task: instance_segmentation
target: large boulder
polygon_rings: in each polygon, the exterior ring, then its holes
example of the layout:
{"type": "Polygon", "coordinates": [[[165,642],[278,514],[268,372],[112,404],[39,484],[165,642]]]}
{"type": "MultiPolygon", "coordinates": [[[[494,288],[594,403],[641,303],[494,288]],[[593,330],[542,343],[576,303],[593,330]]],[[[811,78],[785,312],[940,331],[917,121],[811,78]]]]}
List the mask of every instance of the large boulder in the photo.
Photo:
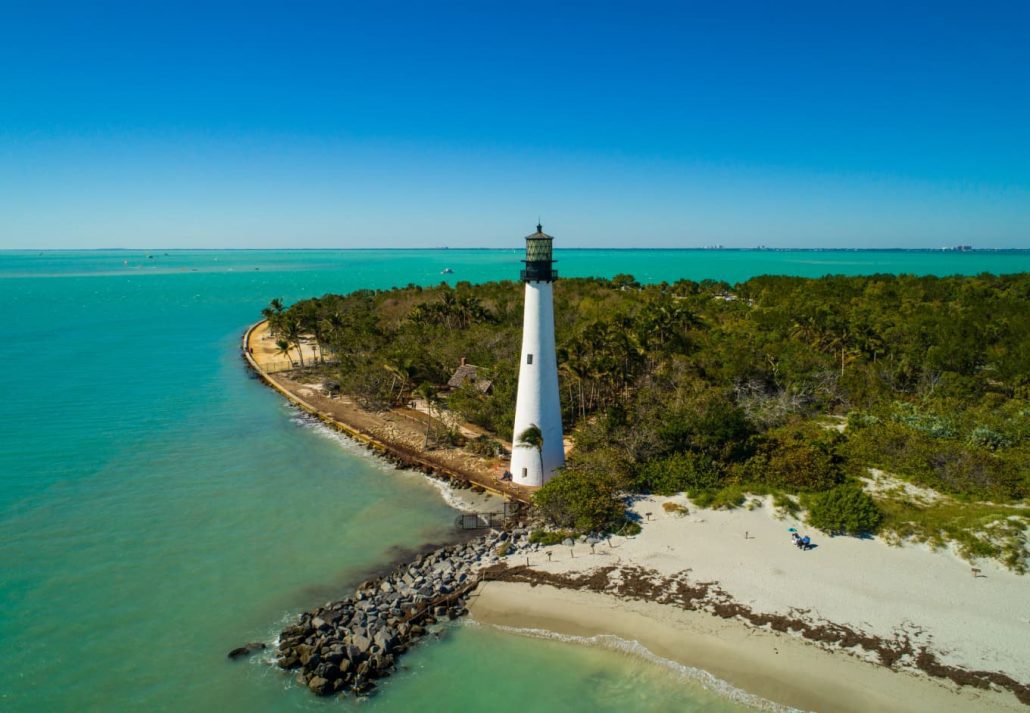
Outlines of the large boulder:
{"type": "Polygon", "coordinates": [[[310,690],[318,695],[326,695],[332,692],[332,687],[330,682],[325,678],[318,676],[310,678],[307,685],[310,690]]]}
{"type": "Polygon", "coordinates": [[[339,644],[331,646],[327,653],[322,656],[327,661],[333,664],[339,664],[345,657],[345,652],[343,646],[339,644]]]}
{"type": "Polygon", "coordinates": [[[299,658],[293,653],[291,652],[279,658],[277,662],[280,667],[285,670],[289,670],[297,667],[301,665],[299,658]]]}
{"type": "Polygon", "coordinates": [[[373,642],[365,636],[360,634],[356,634],[351,637],[351,644],[362,654],[367,654],[373,642]]]}
{"type": "Polygon", "coordinates": [[[228,653],[228,658],[233,659],[241,658],[247,656],[256,651],[263,650],[267,648],[266,644],[259,642],[252,642],[240,647],[234,649],[228,653]]]}

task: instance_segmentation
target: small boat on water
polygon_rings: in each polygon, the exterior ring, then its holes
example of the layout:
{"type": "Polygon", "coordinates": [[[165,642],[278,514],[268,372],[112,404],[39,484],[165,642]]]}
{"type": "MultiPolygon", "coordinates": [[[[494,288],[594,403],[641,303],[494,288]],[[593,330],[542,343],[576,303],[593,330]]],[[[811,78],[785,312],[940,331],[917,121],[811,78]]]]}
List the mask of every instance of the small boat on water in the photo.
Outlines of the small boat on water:
{"type": "Polygon", "coordinates": [[[440,274],[453,274],[454,270],[448,267],[448,268],[443,269],[440,274]]]}

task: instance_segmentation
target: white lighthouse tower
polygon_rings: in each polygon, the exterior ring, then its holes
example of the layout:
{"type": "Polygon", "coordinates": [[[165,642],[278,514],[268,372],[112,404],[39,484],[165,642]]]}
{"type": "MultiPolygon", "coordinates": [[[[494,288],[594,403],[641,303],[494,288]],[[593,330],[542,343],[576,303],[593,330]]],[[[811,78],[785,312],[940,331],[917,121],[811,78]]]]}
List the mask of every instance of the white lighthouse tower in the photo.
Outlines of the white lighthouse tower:
{"type": "Polygon", "coordinates": [[[557,277],[552,258],[552,237],[542,232],[542,226],[538,224],[536,233],[526,237],[526,258],[521,277],[525,285],[525,303],[522,346],[517,397],[511,466],[513,482],[518,485],[538,487],[547,482],[564,463],[564,453],[555,341],[552,284],[557,277]],[[538,430],[542,439],[525,436],[538,430]]]}

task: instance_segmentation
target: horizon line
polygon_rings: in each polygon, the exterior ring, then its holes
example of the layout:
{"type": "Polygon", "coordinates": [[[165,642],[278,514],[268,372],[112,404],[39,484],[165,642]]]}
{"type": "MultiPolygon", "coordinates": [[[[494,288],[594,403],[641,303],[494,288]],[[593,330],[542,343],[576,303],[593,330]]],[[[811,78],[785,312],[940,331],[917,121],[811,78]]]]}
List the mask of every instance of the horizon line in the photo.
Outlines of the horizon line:
{"type": "MultiPolygon", "coordinates": [[[[270,251],[305,252],[422,251],[503,251],[524,249],[523,245],[504,247],[468,246],[456,247],[445,246],[429,247],[180,247],[116,247],[0,248],[0,253],[104,252],[266,252],[270,251]]],[[[555,246],[554,251],[607,251],[612,252],[657,251],[749,252],[919,252],[967,254],[971,253],[1030,252],[1030,247],[1019,248],[1011,247],[966,247],[962,246],[909,248],[903,247],[828,247],[824,248],[760,246],[743,247],[711,246],[689,247],[628,247],[582,246],[561,247],[555,246]]]]}

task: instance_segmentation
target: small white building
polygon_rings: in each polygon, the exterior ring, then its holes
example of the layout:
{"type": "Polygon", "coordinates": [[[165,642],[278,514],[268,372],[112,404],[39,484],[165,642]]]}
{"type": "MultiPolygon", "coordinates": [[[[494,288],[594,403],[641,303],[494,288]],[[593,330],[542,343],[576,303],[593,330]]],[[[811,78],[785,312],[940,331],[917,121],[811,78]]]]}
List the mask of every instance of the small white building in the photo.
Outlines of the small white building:
{"type": "Polygon", "coordinates": [[[552,286],[557,277],[552,258],[552,237],[542,232],[542,226],[538,224],[536,233],[526,237],[526,257],[521,277],[525,285],[525,300],[523,334],[512,451],[511,470],[513,483],[523,486],[538,487],[547,482],[564,463],[564,450],[555,342],[552,286]],[[537,447],[523,442],[523,435],[537,427],[542,437],[542,447],[537,447]]]}

